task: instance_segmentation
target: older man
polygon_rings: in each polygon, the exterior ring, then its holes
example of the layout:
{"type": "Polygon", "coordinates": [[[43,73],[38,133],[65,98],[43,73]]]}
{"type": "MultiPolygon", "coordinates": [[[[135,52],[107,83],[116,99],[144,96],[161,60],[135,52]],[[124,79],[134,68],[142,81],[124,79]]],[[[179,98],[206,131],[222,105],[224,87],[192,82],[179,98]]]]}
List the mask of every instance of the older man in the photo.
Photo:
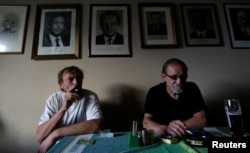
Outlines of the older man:
{"type": "Polygon", "coordinates": [[[148,129],[152,129],[156,133],[163,135],[169,134],[173,136],[181,137],[186,134],[186,129],[190,128],[201,127],[205,126],[206,124],[205,105],[200,91],[196,84],[192,82],[186,82],[188,69],[185,63],[177,58],[173,58],[166,61],[162,68],[162,72],[161,76],[164,82],[157,85],[151,88],[150,89],[147,95],[145,103],[145,112],[143,122],[143,126],[148,129]]]}

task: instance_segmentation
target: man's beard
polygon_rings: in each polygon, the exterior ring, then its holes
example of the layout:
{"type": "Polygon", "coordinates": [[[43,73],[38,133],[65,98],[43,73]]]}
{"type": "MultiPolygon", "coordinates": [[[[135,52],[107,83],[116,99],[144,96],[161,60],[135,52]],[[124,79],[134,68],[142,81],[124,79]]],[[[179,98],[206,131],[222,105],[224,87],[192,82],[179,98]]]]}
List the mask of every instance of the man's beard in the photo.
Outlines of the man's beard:
{"type": "Polygon", "coordinates": [[[173,85],[172,88],[173,93],[179,95],[179,94],[183,93],[184,89],[184,85],[173,85]]]}

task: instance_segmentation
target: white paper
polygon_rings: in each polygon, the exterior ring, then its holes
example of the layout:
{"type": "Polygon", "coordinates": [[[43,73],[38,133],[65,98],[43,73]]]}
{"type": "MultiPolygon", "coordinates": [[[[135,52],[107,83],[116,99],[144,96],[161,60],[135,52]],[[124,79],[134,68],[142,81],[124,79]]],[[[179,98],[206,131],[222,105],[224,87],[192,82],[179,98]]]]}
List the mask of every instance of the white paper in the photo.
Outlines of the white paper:
{"type": "Polygon", "coordinates": [[[220,137],[230,137],[230,134],[224,132],[220,130],[215,127],[207,127],[203,128],[204,130],[205,131],[213,135],[213,136],[220,137]]]}
{"type": "Polygon", "coordinates": [[[81,153],[87,145],[85,143],[85,145],[83,144],[79,145],[76,143],[80,140],[88,140],[92,138],[93,134],[88,134],[86,135],[82,135],[76,136],[76,137],[64,150],[60,153],[81,153]]]}

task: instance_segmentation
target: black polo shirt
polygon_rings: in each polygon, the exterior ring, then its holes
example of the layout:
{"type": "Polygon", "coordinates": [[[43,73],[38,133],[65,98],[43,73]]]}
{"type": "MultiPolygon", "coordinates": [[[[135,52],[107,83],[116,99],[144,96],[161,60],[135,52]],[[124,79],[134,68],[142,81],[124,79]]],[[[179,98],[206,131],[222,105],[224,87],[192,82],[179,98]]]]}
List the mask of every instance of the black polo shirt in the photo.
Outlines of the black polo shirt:
{"type": "Polygon", "coordinates": [[[165,82],[157,85],[149,89],[149,90],[147,94],[144,108],[145,112],[150,114],[154,116],[153,117],[154,121],[160,124],[168,125],[172,120],[186,120],[190,118],[196,113],[202,110],[205,110],[205,104],[200,91],[198,87],[195,83],[191,82],[186,82],[183,93],[180,94],[178,100],[176,100],[170,97],[166,90],[166,84],[165,82]]]}

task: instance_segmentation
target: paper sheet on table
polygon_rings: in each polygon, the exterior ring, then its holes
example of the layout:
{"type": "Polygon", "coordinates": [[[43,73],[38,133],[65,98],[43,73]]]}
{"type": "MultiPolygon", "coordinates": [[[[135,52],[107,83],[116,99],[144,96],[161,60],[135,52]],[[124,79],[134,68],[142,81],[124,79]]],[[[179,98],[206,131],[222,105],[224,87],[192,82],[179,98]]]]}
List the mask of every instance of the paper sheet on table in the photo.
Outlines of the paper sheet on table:
{"type": "Polygon", "coordinates": [[[205,131],[213,135],[213,136],[220,137],[230,137],[230,134],[224,132],[215,127],[206,127],[202,129],[204,129],[204,131],[205,131]]]}
{"type": "Polygon", "coordinates": [[[90,140],[92,138],[93,134],[88,134],[86,135],[80,135],[75,138],[62,152],[63,153],[81,153],[88,144],[79,144],[79,142],[86,140],[90,140]]]}

